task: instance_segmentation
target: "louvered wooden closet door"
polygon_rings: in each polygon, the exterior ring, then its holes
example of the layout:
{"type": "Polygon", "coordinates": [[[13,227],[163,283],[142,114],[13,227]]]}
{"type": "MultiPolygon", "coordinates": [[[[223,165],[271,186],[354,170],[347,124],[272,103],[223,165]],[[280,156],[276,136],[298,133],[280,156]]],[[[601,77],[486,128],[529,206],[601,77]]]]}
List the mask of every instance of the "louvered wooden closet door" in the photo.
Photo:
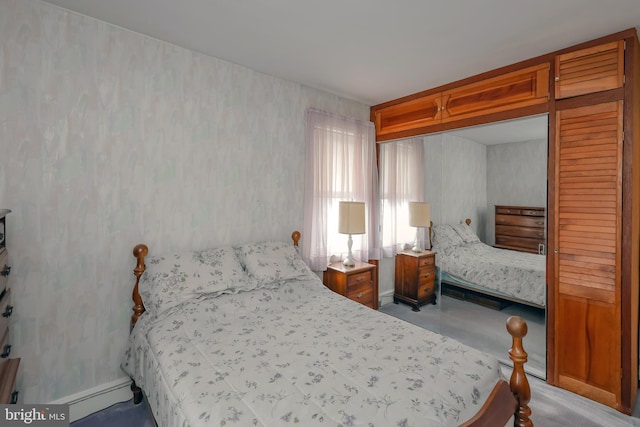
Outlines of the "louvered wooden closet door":
{"type": "Polygon", "coordinates": [[[558,111],[556,123],[556,179],[558,183],[556,197],[556,220],[557,240],[554,257],[556,268],[555,286],[556,308],[555,339],[556,383],[562,387],[613,407],[620,402],[621,374],[620,260],[621,207],[622,101],[558,111]]]}

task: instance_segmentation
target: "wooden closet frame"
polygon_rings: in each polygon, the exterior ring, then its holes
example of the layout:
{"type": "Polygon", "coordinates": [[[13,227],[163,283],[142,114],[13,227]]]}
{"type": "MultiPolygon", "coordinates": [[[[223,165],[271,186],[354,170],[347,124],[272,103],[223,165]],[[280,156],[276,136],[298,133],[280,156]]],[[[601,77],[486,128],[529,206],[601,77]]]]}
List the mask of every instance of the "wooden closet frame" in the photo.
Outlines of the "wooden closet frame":
{"type": "MultiPolygon", "coordinates": [[[[621,283],[621,301],[638,300],[638,261],[640,250],[639,236],[640,222],[640,174],[638,170],[640,162],[640,51],[635,27],[503,67],[417,93],[372,106],[370,112],[371,121],[376,123],[377,116],[385,108],[432,98],[439,93],[500,76],[537,65],[549,64],[548,95],[546,102],[485,114],[480,112],[475,116],[442,123],[436,123],[379,135],[376,127],[376,143],[442,132],[449,130],[541,114],[549,114],[548,189],[557,188],[554,169],[556,136],[555,121],[556,111],[604,102],[624,100],[623,123],[624,134],[622,176],[622,229],[621,264],[616,267],[620,273],[621,283]],[[554,59],[558,55],[621,40],[625,41],[625,83],[623,87],[559,100],[555,100],[554,59]]],[[[621,400],[615,407],[622,412],[631,414],[638,385],[638,303],[621,305],[621,338],[622,369],[621,400]]],[[[553,279],[556,273],[552,255],[557,243],[555,234],[556,206],[550,190],[547,205],[548,218],[547,263],[548,291],[547,316],[547,382],[557,386],[555,359],[554,330],[556,303],[554,299],[555,284],[553,279]]],[[[379,156],[379,148],[377,143],[376,148],[379,156]]]]}

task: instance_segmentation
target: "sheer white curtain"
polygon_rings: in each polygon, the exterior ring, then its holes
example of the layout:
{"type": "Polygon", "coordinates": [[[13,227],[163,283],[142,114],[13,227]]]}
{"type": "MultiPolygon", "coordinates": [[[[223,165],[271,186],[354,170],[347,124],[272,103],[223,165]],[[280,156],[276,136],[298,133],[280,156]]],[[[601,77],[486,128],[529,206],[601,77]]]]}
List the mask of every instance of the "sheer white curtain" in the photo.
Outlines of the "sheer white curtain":
{"type": "Polygon", "coordinates": [[[303,257],[313,271],[324,271],[329,263],[343,259],[348,251],[347,240],[349,236],[338,233],[339,201],[354,201],[365,202],[366,218],[366,235],[353,235],[353,244],[352,251],[355,260],[365,261],[372,259],[379,259],[379,232],[372,225],[377,223],[378,209],[377,172],[375,146],[375,130],[372,123],[351,119],[312,109],[308,109],[306,116],[306,148],[304,218],[302,245],[303,257]]]}
{"type": "Polygon", "coordinates": [[[406,244],[413,244],[416,236],[416,229],[409,226],[409,218],[408,201],[423,201],[424,195],[424,148],[423,137],[405,140],[379,144],[380,158],[380,181],[382,240],[382,252],[384,257],[392,257],[404,248],[406,244]]]}

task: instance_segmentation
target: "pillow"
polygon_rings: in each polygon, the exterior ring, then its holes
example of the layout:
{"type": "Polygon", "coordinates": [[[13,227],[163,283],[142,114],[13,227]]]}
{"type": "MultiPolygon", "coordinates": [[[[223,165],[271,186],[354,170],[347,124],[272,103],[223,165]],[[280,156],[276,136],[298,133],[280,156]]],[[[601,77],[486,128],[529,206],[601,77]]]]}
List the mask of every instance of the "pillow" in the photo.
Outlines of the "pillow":
{"type": "Polygon", "coordinates": [[[480,242],[479,238],[475,232],[470,226],[465,223],[458,224],[452,225],[452,227],[462,239],[464,243],[473,243],[480,242]]]}
{"type": "Polygon", "coordinates": [[[432,226],[432,249],[437,252],[442,252],[447,254],[455,247],[463,244],[464,242],[458,233],[448,224],[441,224],[432,226]]]}
{"type": "Polygon", "coordinates": [[[252,286],[252,282],[244,270],[232,247],[228,245],[216,248],[172,254],[154,257],[148,257],[145,262],[146,268],[139,285],[139,291],[146,309],[157,315],[187,300],[198,297],[204,294],[235,292],[252,286]]]}
{"type": "Polygon", "coordinates": [[[245,267],[250,276],[262,284],[287,281],[286,280],[311,277],[315,275],[301,258],[295,246],[290,243],[286,243],[278,241],[263,241],[265,242],[252,243],[240,246],[235,248],[241,261],[245,267]]]}

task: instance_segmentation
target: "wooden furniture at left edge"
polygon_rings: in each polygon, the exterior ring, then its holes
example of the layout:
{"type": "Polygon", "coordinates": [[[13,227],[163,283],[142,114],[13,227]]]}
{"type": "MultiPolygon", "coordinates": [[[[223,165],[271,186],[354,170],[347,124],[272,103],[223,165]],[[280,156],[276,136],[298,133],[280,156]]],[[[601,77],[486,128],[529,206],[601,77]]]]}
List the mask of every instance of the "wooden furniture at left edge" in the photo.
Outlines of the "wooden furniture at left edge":
{"type": "Polygon", "coordinates": [[[635,27],[441,86],[372,106],[370,116],[376,127],[376,142],[383,142],[546,113],[549,121],[547,183],[547,380],[550,384],[561,387],[612,407],[626,414],[631,414],[638,390],[639,367],[640,233],[640,45],[635,27]]]}
{"type": "MultiPolygon", "coordinates": [[[[506,327],[512,338],[512,344],[509,355],[514,367],[509,381],[499,380],[479,412],[470,420],[461,425],[461,427],[487,427],[504,426],[514,416],[514,427],[534,427],[531,418],[531,410],[528,405],[531,397],[530,386],[524,370],[524,365],[527,361],[528,356],[523,347],[522,340],[529,330],[526,323],[520,316],[512,316],[507,320],[506,327]]],[[[144,313],[145,309],[139,290],[139,281],[146,268],[145,259],[149,252],[148,247],[143,244],[137,244],[133,250],[133,255],[136,259],[136,265],[133,271],[136,278],[132,295],[133,305],[130,329],[132,330],[140,316],[144,313]]],[[[142,391],[133,381],[131,387],[134,403],[139,404],[142,400],[142,391]]],[[[299,231],[294,231],[291,236],[295,246],[298,246],[301,235],[299,231]]]]}
{"type": "Polygon", "coordinates": [[[9,286],[8,281],[11,269],[9,261],[7,242],[6,215],[12,211],[6,209],[0,209],[0,404],[10,404],[17,403],[18,397],[18,391],[15,389],[21,358],[9,358],[12,349],[9,326],[11,316],[14,308],[11,302],[11,290],[9,286]]]}

